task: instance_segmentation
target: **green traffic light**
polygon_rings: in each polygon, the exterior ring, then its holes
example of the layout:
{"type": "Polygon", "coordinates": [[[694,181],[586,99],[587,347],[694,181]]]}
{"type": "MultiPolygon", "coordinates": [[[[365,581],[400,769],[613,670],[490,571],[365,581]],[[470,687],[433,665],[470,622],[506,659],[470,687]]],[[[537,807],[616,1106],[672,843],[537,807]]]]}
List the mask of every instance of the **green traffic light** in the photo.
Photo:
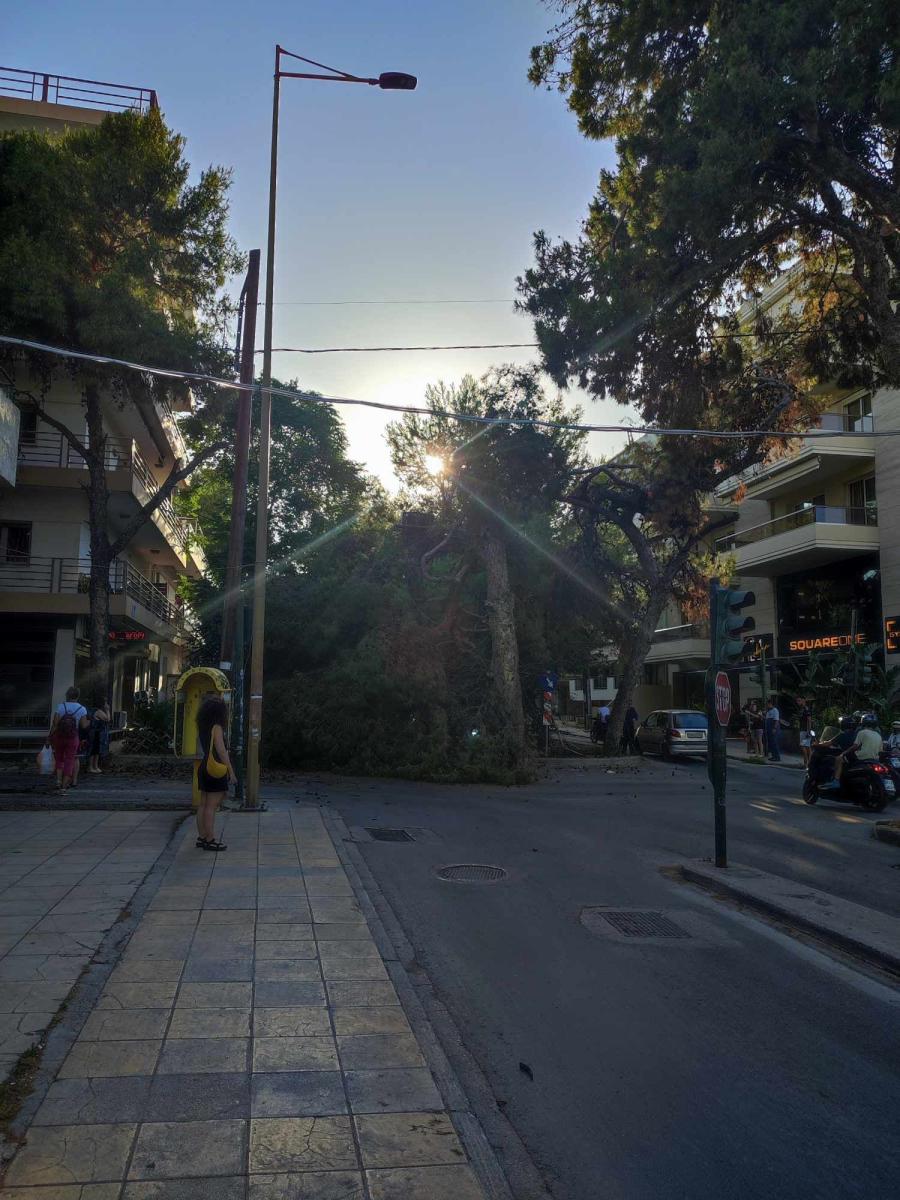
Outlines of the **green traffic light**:
{"type": "Polygon", "coordinates": [[[742,635],[755,629],[755,620],[750,616],[743,616],[740,610],[756,603],[755,593],[751,591],[716,587],[713,594],[713,610],[711,617],[714,632],[715,664],[720,665],[735,665],[743,659],[744,643],[742,635]]]}

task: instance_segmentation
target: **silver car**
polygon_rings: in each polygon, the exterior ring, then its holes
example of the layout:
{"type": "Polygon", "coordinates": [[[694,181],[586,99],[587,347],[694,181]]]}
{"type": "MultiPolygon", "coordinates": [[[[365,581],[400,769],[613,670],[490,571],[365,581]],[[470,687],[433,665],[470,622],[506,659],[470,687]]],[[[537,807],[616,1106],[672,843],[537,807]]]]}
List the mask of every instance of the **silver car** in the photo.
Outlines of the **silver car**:
{"type": "Polygon", "coordinates": [[[652,712],[638,728],[636,736],[637,744],[641,753],[659,754],[666,758],[685,755],[705,755],[707,751],[708,723],[706,714],[693,710],[659,710],[652,712]]]}

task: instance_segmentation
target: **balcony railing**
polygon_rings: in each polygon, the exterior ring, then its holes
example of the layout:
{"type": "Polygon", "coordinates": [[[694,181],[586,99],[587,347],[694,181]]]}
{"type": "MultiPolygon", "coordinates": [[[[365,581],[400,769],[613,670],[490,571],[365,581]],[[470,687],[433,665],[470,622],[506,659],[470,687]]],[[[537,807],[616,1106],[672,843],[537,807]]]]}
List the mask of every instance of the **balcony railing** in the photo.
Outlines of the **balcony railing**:
{"type": "MultiPolygon", "coordinates": [[[[68,558],[9,555],[0,559],[0,592],[33,593],[65,595],[89,594],[91,563],[90,558],[68,558]]],[[[108,589],[110,595],[126,595],[140,603],[162,621],[180,627],[184,624],[184,612],[168,600],[158,586],[144,576],[126,560],[117,559],[110,565],[108,589]]]]}
{"type": "MultiPolygon", "coordinates": [[[[20,437],[18,459],[20,467],[34,466],[86,470],[85,460],[59,432],[41,430],[35,433],[23,432],[20,437]]],[[[159,490],[159,483],[133,440],[107,437],[104,452],[104,466],[107,471],[130,470],[139,481],[148,496],[152,496],[159,490]]],[[[156,511],[167,524],[172,542],[185,549],[197,543],[202,531],[196,521],[176,513],[170,497],[158,506],[156,511]]]]}
{"type": "Polygon", "coordinates": [[[658,629],[653,633],[652,644],[672,642],[688,639],[706,639],[710,636],[708,622],[695,622],[682,625],[658,629]]]}
{"type": "Polygon", "coordinates": [[[760,525],[751,527],[718,539],[715,547],[719,553],[725,553],[804,526],[819,524],[866,526],[877,526],[877,508],[875,504],[859,507],[846,507],[827,505],[810,505],[760,525]]]}
{"type": "Polygon", "coordinates": [[[29,101],[66,105],[112,112],[125,111],[147,112],[158,107],[157,93],[152,89],[0,66],[0,94],[29,101]]]}

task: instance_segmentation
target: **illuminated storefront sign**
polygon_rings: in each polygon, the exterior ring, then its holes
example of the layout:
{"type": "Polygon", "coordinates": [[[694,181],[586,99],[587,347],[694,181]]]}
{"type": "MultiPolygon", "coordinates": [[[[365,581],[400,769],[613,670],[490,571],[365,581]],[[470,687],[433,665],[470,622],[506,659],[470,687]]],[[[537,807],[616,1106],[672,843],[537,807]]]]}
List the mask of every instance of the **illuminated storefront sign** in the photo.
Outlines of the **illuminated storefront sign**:
{"type": "MultiPolygon", "coordinates": [[[[819,635],[802,638],[793,638],[788,641],[788,653],[796,654],[824,650],[837,650],[850,647],[853,642],[853,636],[847,632],[846,634],[833,634],[819,635]]],[[[866,641],[865,635],[860,633],[855,636],[855,645],[864,645],[866,641]]]]}
{"type": "Polygon", "coordinates": [[[146,631],[128,630],[109,630],[109,641],[137,642],[142,642],[146,640],[147,636],[146,631]]]}
{"type": "Polygon", "coordinates": [[[886,617],[884,623],[885,645],[885,651],[887,654],[900,653],[900,616],[886,617]]]}

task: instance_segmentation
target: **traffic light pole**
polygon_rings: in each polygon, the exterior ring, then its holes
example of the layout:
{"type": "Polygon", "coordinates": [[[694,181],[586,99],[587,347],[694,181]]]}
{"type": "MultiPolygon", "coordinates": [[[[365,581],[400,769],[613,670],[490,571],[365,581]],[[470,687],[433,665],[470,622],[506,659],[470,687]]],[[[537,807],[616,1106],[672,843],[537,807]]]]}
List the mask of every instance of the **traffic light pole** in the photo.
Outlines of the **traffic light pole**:
{"type": "Polygon", "coordinates": [[[707,769],[713,792],[714,815],[715,863],[716,868],[727,868],[726,788],[727,776],[727,760],[725,738],[725,729],[720,723],[716,712],[715,681],[718,669],[717,660],[719,650],[717,632],[717,619],[719,599],[719,589],[714,580],[710,582],[710,663],[705,680],[705,692],[708,728],[707,769]]]}

